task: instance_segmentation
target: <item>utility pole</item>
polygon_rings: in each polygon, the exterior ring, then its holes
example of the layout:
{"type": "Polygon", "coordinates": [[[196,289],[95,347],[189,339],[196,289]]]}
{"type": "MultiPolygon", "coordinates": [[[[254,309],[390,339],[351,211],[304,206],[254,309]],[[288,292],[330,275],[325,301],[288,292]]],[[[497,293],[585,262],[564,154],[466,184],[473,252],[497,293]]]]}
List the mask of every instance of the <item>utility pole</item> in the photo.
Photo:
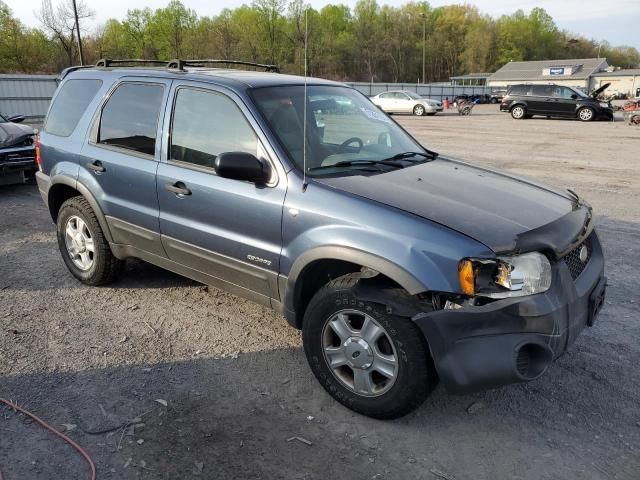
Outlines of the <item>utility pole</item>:
{"type": "Polygon", "coordinates": [[[425,82],[426,74],[426,68],[425,64],[426,54],[426,14],[421,12],[420,16],[422,17],[423,21],[423,31],[422,54],[422,84],[427,83],[425,82]]]}
{"type": "Polygon", "coordinates": [[[78,14],[76,0],[72,0],[74,12],[75,22],[75,26],[76,30],[78,47],[79,53],[80,64],[84,66],[84,60],[82,44],[80,33],[78,14]]]}

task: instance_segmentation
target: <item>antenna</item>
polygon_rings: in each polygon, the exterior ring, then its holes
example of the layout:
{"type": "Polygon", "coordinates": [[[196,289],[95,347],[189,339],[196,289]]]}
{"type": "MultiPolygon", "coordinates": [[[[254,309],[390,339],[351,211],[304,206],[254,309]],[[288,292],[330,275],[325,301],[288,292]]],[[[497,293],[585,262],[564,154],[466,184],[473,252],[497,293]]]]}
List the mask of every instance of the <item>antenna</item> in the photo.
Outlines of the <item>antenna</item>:
{"type": "Polygon", "coordinates": [[[303,182],[302,191],[305,192],[308,185],[306,177],[306,159],[307,121],[307,56],[308,22],[308,7],[305,7],[305,23],[304,46],[304,73],[303,118],[303,182]]]}

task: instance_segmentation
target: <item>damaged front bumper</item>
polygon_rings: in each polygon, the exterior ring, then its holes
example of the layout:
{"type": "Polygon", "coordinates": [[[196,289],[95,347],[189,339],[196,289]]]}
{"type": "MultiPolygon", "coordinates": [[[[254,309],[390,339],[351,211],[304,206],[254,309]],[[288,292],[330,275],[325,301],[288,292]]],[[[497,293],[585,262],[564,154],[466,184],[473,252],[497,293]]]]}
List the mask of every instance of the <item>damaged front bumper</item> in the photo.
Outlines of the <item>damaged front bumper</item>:
{"type": "Polygon", "coordinates": [[[448,390],[455,393],[466,393],[518,382],[529,381],[543,374],[547,367],[568,348],[587,325],[592,325],[604,301],[606,282],[604,275],[604,260],[601,245],[594,230],[591,235],[592,252],[587,264],[575,281],[566,262],[561,259],[552,264],[553,283],[547,292],[529,296],[500,300],[481,306],[470,306],[418,314],[413,318],[428,340],[434,362],[441,381],[448,390]]]}

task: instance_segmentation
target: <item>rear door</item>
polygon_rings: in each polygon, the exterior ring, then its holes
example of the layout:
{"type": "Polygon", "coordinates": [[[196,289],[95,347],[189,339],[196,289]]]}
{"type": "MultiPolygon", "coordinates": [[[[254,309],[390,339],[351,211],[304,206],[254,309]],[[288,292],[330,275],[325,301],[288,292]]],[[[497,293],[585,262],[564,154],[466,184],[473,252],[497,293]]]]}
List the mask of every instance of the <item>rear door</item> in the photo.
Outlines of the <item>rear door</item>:
{"type": "Polygon", "coordinates": [[[559,113],[559,99],[554,96],[555,85],[532,85],[530,96],[528,99],[528,113],[555,115],[559,113]]]}
{"type": "Polygon", "coordinates": [[[121,78],[110,91],[94,119],[88,142],[84,147],[79,180],[87,185],[96,196],[104,211],[115,243],[130,245],[158,255],[164,256],[159,236],[159,212],[155,177],[161,150],[160,139],[162,115],[171,84],[170,80],[139,78],[121,78]]]}
{"type": "Polygon", "coordinates": [[[217,279],[223,288],[266,304],[278,297],[277,278],[282,241],[281,232],[282,211],[286,189],[286,176],[271,159],[275,158],[250,112],[234,93],[205,84],[186,82],[173,88],[171,96],[171,109],[167,110],[165,123],[169,126],[167,147],[158,170],[157,185],[160,208],[160,228],[164,247],[170,259],[217,279]],[[234,151],[251,153],[270,166],[273,173],[271,182],[264,186],[217,176],[213,162],[219,154],[234,151]],[[185,193],[176,193],[176,187],[185,193]]]}
{"type": "Polygon", "coordinates": [[[388,93],[383,93],[378,96],[378,104],[384,112],[392,112],[394,107],[394,97],[393,99],[394,94],[391,92],[386,92],[388,93]]]}

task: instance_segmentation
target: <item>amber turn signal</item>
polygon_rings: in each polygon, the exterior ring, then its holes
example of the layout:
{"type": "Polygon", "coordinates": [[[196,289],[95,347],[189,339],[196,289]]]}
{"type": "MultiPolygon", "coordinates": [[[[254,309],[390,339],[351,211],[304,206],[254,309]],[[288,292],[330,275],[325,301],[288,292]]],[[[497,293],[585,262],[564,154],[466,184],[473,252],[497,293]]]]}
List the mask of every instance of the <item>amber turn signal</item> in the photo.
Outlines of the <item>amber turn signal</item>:
{"type": "Polygon", "coordinates": [[[460,262],[458,268],[458,273],[459,281],[462,291],[467,295],[471,296],[475,295],[475,271],[473,263],[471,260],[465,259],[460,262]]]}

